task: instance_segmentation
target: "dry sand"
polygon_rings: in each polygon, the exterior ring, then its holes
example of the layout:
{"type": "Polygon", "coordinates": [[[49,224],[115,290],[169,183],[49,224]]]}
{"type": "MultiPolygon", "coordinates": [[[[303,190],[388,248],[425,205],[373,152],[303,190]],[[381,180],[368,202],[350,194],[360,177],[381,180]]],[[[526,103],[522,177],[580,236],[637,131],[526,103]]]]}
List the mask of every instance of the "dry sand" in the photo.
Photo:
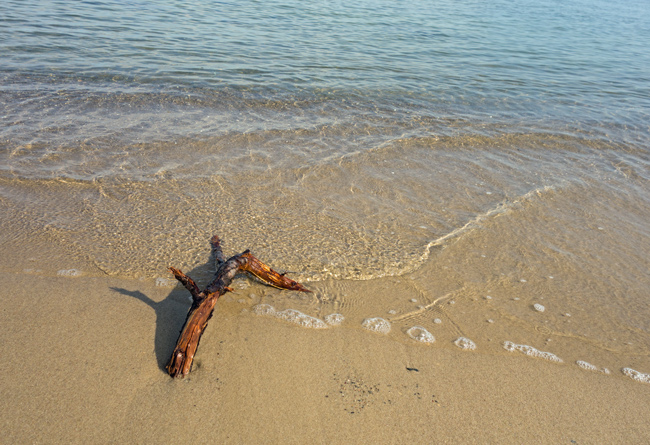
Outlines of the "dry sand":
{"type": "MultiPolygon", "coordinates": [[[[325,330],[309,329],[242,310],[242,304],[219,303],[202,340],[192,373],[184,380],[173,380],[163,371],[189,304],[185,290],[157,287],[151,281],[114,278],[86,272],[77,277],[56,276],[56,265],[20,264],[5,245],[3,264],[8,271],[0,302],[2,368],[0,372],[1,406],[0,427],[3,443],[410,443],[647,443],[650,439],[650,385],[634,382],[614,368],[611,376],[585,371],[574,365],[554,363],[502,351],[498,354],[481,346],[475,351],[463,351],[437,343],[429,346],[365,331],[356,322],[325,330]]],[[[367,292],[382,284],[367,282],[367,292]]]]}

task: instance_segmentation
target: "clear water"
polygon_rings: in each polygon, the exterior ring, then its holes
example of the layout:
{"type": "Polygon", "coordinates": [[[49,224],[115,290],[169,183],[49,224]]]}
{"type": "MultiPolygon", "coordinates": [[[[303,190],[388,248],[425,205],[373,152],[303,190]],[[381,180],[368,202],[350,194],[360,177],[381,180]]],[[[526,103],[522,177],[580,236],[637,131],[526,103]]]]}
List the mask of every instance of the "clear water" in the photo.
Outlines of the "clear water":
{"type": "MultiPolygon", "coordinates": [[[[217,2],[5,1],[0,6],[0,238],[7,251],[31,242],[59,246],[106,274],[151,279],[165,275],[169,263],[185,269],[206,263],[207,239],[219,232],[228,253],[250,248],[261,258],[320,288],[320,296],[361,319],[394,311],[398,320],[431,315],[414,321],[431,330],[438,297],[451,293],[457,301],[473,301],[499,288],[492,305],[533,327],[532,303],[543,303],[556,332],[589,338],[609,349],[624,338],[640,353],[650,347],[649,263],[650,177],[650,6],[641,0],[497,1],[217,2]],[[367,288],[350,295],[348,280],[376,280],[411,276],[426,310],[409,314],[392,306],[390,294],[370,301],[367,288]],[[572,310],[572,327],[562,316],[572,310]],[[574,316],[581,311],[591,314],[583,320],[574,316]],[[522,280],[531,284],[523,296],[522,280]]],[[[475,306],[474,313],[455,316],[455,322],[477,327],[488,317],[475,306]]],[[[61,264],[58,269],[76,269],[76,264],[61,264]]],[[[381,281],[372,290],[393,286],[381,281]]]]}
{"type": "MultiPolygon", "coordinates": [[[[639,137],[646,142],[650,87],[650,55],[646,43],[650,37],[650,10],[644,2],[624,1],[615,5],[605,1],[536,2],[519,0],[489,2],[417,1],[406,4],[388,1],[356,2],[128,2],[7,1],[0,8],[0,48],[2,52],[3,142],[10,146],[40,142],[66,144],[119,135],[122,143],[160,139],[277,129],[306,129],[343,122],[380,127],[384,136],[432,134],[473,123],[485,132],[541,127],[553,131],[581,131],[626,141],[639,137]]],[[[358,147],[360,141],[345,139],[347,143],[358,147]]],[[[340,147],[326,146],[329,153],[340,147]]]]}

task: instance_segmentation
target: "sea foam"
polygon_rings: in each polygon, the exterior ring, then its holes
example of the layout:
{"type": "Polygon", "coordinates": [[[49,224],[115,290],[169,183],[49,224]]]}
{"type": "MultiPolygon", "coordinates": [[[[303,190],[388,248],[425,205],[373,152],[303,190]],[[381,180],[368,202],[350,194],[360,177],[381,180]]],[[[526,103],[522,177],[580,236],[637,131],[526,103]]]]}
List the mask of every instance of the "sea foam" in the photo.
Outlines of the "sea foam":
{"type": "Polygon", "coordinates": [[[160,287],[174,287],[177,283],[178,282],[174,279],[170,279],[161,277],[159,277],[155,279],[155,286],[160,287]]]}
{"type": "Polygon", "coordinates": [[[343,315],[338,313],[332,313],[334,314],[330,314],[325,317],[325,322],[330,325],[333,326],[337,326],[341,324],[344,320],[345,319],[343,315]]]}
{"type": "Polygon", "coordinates": [[[420,326],[414,326],[406,331],[408,336],[417,341],[422,343],[429,344],[433,343],[435,340],[434,336],[430,332],[424,328],[420,326]]]}
{"type": "Polygon", "coordinates": [[[589,363],[585,361],[579,360],[575,363],[581,368],[589,371],[600,372],[601,372],[605,374],[610,374],[610,373],[609,369],[605,368],[598,369],[596,366],[589,363]]]}
{"type": "Polygon", "coordinates": [[[69,269],[67,270],[61,270],[57,271],[57,275],[59,276],[68,277],[76,277],[81,275],[81,271],[80,271],[76,269],[69,269]]]}
{"type": "Polygon", "coordinates": [[[454,344],[458,347],[464,350],[475,350],[476,348],[476,344],[471,340],[467,338],[463,337],[459,337],[458,339],[454,341],[454,344]]]}
{"type": "Polygon", "coordinates": [[[559,363],[564,361],[553,353],[540,351],[533,347],[528,345],[519,345],[509,341],[505,341],[503,344],[503,348],[511,352],[517,350],[529,356],[543,359],[559,363]]]}
{"type": "Polygon", "coordinates": [[[646,383],[650,383],[650,374],[644,373],[642,373],[631,368],[623,368],[622,370],[623,374],[639,382],[646,383]]]}
{"type": "Polygon", "coordinates": [[[365,329],[383,334],[388,334],[391,329],[391,325],[388,321],[384,319],[379,317],[371,318],[365,319],[362,323],[362,325],[365,329]]]}
{"type": "Polygon", "coordinates": [[[252,308],[253,313],[257,315],[271,316],[277,318],[296,324],[306,328],[323,329],[330,327],[322,320],[305,314],[295,309],[288,309],[281,311],[277,311],[273,306],[266,304],[258,304],[252,308]]]}

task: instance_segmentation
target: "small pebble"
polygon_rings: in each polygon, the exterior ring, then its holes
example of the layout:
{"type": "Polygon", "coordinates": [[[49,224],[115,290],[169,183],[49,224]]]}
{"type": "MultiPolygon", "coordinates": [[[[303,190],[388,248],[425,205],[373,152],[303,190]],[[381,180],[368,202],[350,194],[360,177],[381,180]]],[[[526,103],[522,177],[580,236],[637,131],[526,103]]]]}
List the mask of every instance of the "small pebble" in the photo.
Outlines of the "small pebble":
{"type": "Polygon", "coordinates": [[[533,305],[533,307],[536,311],[540,312],[544,312],[545,311],[545,307],[542,305],[537,303],[533,305]]]}

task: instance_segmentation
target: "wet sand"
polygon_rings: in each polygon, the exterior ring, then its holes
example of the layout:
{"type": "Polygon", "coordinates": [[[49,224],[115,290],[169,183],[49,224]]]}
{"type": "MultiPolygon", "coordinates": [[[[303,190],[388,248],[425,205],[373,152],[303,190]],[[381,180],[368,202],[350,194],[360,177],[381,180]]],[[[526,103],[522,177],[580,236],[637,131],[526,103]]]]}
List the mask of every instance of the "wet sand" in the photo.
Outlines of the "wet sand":
{"type": "MultiPolygon", "coordinates": [[[[5,244],[2,263],[6,271],[0,310],[2,368],[0,373],[3,443],[164,443],[190,440],[195,443],[528,443],[641,443],[650,440],[647,424],[650,385],[633,381],[614,368],[611,375],[585,371],[572,363],[559,364],[505,351],[495,343],[492,348],[481,342],[476,351],[461,351],[441,334],[433,345],[420,344],[409,339],[368,332],[351,320],[331,329],[308,329],[273,318],[252,315],[248,306],[229,299],[220,302],[202,340],[192,373],[184,380],[173,380],[163,371],[190,302],[184,289],[157,286],[149,280],[131,280],[94,274],[90,264],[82,264],[80,276],[57,276],[56,266],[72,261],[60,252],[45,253],[54,263],[43,264],[32,258],[30,265],[5,244]]],[[[388,285],[380,279],[361,283],[363,292],[379,292],[388,285]]]]}

